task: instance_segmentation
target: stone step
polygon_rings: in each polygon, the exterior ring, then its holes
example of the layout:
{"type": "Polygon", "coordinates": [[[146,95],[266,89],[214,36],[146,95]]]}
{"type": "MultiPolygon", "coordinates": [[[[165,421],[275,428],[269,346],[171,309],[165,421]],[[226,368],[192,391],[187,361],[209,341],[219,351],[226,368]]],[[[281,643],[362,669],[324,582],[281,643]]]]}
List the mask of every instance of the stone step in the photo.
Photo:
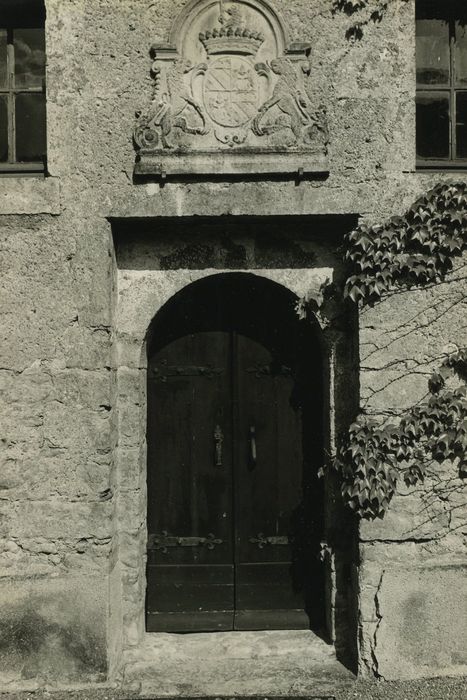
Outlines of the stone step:
{"type": "Polygon", "coordinates": [[[249,632],[183,635],[158,634],[147,635],[143,645],[125,654],[124,679],[126,684],[140,684],[142,695],[164,697],[170,696],[267,695],[296,695],[331,694],[336,683],[353,682],[354,676],[336,660],[333,648],[311,632],[287,632],[249,632]]]}
{"type": "Polygon", "coordinates": [[[126,659],[131,660],[152,660],[159,657],[166,659],[170,657],[177,658],[210,658],[214,657],[247,658],[265,656],[300,655],[309,656],[321,661],[335,659],[334,647],[325,642],[313,632],[305,630],[295,631],[265,631],[183,634],[158,633],[145,635],[143,643],[136,648],[126,652],[126,659]]]}

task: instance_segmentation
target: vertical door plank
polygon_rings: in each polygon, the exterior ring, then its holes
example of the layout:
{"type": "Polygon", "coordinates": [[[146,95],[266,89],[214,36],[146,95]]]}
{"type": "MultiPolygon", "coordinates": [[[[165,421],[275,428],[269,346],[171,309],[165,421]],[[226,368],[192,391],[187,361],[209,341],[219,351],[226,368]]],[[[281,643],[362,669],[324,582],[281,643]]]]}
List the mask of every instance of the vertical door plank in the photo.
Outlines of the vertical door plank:
{"type": "Polygon", "coordinates": [[[200,332],[173,341],[150,360],[148,374],[148,518],[149,539],[148,560],[147,631],[182,631],[232,629],[234,602],[234,583],[232,525],[232,458],[230,347],[230,334],[219,332],[200,332]],[[222,443],[216,451],[215,433],[217,426],[222,432],[222,443]]]}
{"type": "Polygon", "coordinates": [[[298,591],[293,578],[292,546],[286,542],[292,537],[294,524],[303,509],[302,478],[303,474],[302,429],[301,411],[294,404],[294,391],[295,381],[290,367],[261,344],[243,335],[237,335],[235,349],[236,379],[237,385],[236,408],[237,443],[235,476],[236,512],[236,629],[297,628],[310,626],[302,593],[298,591]],[[254,457],[253,438],[256,444],[256,461],[254,457]]]}

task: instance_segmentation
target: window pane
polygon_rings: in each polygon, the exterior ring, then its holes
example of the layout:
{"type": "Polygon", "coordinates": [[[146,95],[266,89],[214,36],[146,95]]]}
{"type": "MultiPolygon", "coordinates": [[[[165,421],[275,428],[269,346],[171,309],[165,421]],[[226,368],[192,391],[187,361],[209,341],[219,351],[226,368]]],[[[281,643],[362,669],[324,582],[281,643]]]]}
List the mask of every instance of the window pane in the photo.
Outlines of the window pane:
{"type": "Polygon", "coordinates": [[[460,92],[456,94],[456,109],[457,113],[456,118],[456,127],[457,149],[456,158],[467,158],[467,92],[460,92]]]}
{"type": "Polygon", "coordinates": [[[448,22],[440,19],[423,19],[416,22],[417,28],[416,49],[417,83],[430,85],[437,84],[449,84],[450,74],[449,35],[449,26],[448,22]]]}
{"type": "Polygon", "coordinates": [[[46,116],[45,105],[45,96],[41,94],[21,94],[16,96],[16,153],[18,162],[35,162],[43,160],[46,152],[46,143],[45,120],[46,116]]]}
{"type": "Polygon", "coordinates": [[[0,88],[3,88],[7,86],[7,33],[5,29],[0,29],[0,88]]]}
{"type": "Polygon", "coordinates": [[[0,22],[3,27],[7,26],[16,27],[14,26],[29,27],[43,27],[45,22],[45,13],[44,0],[0,0],[0,22]]]}
{"type": "Polygon", "coordinates": [[[431,92],[431,93],[417,93],[416,123],[417,135],[417,156],[420,158],[437,159],[449,158],[449,97],[444,93],[431,92]]]}
{"type": "Polygon", "coordinates": [[[0,96],[0,162],[6,162],[8,159],[8,124],[7,101],[7,96],[0,96]]]}
{"type": "Polygon", "coordinates": [[[467,85],[467,27],[466,23],[457,21],[456,24],[456,34],[455,53],[456,83],[467,85]]]}
{"type": "Polygon", "coordinates": [[[45,38],[43,29],[14,29],[14,36],[15,68],[15,87],[41,87],[45,76],[45,38]]]}

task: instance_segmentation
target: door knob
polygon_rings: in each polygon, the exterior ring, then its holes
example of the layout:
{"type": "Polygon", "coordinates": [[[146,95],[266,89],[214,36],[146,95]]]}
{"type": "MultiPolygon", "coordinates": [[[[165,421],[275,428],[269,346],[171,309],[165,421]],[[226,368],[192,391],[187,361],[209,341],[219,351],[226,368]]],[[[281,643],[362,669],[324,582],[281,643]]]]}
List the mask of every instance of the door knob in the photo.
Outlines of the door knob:
{"type": "Polygon", "coordinates": [[[215,467],[223,467],[223,446],[224,436],[221,427],[217,425],[214,432],[215,454],[215,467]]]}
{"type": "Polygon", "coordinates": [[[257,462],[257,456],[256,433],[256,426],[250,426],[249,432],[250,440],[249,463],[249,469],[255,469],[257,462]]]}

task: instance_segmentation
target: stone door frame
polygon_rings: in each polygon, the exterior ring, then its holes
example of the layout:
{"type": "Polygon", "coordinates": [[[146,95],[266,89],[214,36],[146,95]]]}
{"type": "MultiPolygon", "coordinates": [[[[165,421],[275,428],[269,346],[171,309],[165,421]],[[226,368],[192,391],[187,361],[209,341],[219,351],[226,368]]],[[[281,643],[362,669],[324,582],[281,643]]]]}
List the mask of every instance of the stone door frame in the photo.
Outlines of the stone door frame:
{"type": "MultiPolygon", "coordinates": [[[[114,353],[117,435],[114,484],[115,502],[115,540],[110,577],[109,642],[109,662],[111,675],[115,675],[125,658],[125,651],[137,648],[146,639],[145,622],[146,556],[147,535],[146,434],[147,334],[153,319],[160,309],[179,291],[196,281],[215,275],[243,274],[254,275],[271,280],[300,298],[307,294],[319,298],[321,285],[333,278],[333,268],[226,270],[214,269],[192,270],[118,270],[114,353]]],[[[348,526],[339,515],[332,496],[336,489],[335,475],[328,469],[325,476],[326,520],[326,541],[323,545],[326,573],[326,613],[329,632],[337,653],[349,665],[353,665],[356,654],[356,593],[351,581],[356,581],[355,560],[349,549],[349,542],[339,542],[339,533],[348,532],[348,526]]],[[[347,419],[348,405],[340,405],[338,397],[346,394],[355,369],[347,335],[332,328],[326,318],[319,319],[322,330],[322,354],[325,373],[323,399],[325,415],[324,435],[326,452],[332,454],[341,423],[347,419]],[[345,386],[346,392],[339,391],[339,386],[345,386]]]]}

